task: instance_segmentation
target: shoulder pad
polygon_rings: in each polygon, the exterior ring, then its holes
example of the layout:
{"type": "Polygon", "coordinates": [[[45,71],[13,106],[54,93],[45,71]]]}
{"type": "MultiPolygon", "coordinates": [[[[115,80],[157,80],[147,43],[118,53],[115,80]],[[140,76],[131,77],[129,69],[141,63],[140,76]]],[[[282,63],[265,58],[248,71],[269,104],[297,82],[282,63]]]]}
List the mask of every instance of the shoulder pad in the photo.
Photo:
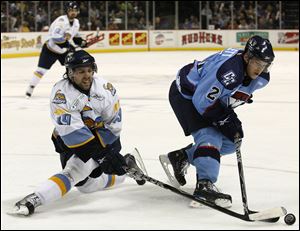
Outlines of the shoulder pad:
{"type": "Polygon", "coordinates": [[[241,56],[233,56],[224,62],[219,68],[216,74],[216,76],[219,82],[227,89],[232,90],[242,83],[244,76],[244,67],[243,62],[241,56]]]}

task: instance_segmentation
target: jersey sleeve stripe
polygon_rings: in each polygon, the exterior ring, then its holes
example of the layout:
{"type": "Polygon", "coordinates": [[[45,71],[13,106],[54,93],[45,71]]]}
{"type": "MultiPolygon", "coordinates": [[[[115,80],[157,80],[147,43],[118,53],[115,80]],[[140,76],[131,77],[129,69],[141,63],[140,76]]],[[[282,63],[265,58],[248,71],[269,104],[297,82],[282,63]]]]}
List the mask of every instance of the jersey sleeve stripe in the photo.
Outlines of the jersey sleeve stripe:
{"type": "Polygon", "coordinates": [[[104,147],[105,149],[106,145],[101,137],[101,136],[97,130],[96,129],[96,134],[103,148],[104,147]]]}
{"type": "Polygon", "coordinates": [[[93,137],[95,136],[92,137],[85,141],[81,143],[74,145],[66,145],[70,148],[76,148],[84,145],[89,142],[96,137],[93,137]]]}

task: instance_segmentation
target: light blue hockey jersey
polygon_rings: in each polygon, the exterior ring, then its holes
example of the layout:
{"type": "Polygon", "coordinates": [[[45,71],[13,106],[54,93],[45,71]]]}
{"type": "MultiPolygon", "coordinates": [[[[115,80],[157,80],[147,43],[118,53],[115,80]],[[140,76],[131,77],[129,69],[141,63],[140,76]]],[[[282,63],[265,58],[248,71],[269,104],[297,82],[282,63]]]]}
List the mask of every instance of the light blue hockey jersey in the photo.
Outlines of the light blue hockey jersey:
{"type": "Polygon", "coordinates": [[[202,61],[195,60],[194,62],[185,66],[179,70],[176,80],[176,84],[179,91],[186,99],[190,99],[199,113],[203,115],[218,103],[225,107],[229,107],[234,108],[245,103],[254,91],[263,87],[268,83],[270,78],[269,73],[261,73],[257,78],[257,79],[246,82],[245,80],[250,78],[245,76],[245,63],[242,56],[242,50],[229,48],[218,53],[212,55],[202,61]]]}

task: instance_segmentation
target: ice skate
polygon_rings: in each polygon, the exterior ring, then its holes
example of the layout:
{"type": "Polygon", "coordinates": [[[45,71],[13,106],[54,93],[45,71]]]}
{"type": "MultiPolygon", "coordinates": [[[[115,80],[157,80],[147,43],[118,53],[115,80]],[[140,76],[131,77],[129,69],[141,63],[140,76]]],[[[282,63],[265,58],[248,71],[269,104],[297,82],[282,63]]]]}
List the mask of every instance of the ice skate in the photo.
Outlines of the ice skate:
{"type": "MultiPolygon", "coordinates": [[[[126,154],[124,157],[127,164],[129,168],[137,172],[137,173],[146,174],[146,171],[143,163],[141,163],[142,160],[139,154],[137,150],[135,149],[132,154],[126,154]],[[139,163],[140,167],[138,166],[137,162],[139,163]],[[138,153],[138,156],[135,155],[137,155],[138,153]]],[[[145,180],[135,177],[134,177],[138,185],[143,185],[147,182],[145,180]]]]}
{"type": "Polygon", "coordinates": [[[41,201],[39,197],[34,193],[32,193],[16,203],[12,211],[8,212],[8,214],[13,215],[21,215],[28,216],[34,213],[36,207],[40,206],[41,205],[41,201]]]}
{"type": "Polygon", "coordinates": [[[186,147],[169,153],[166,155],[160,155],[159,158],[163,168],[165,171],[169,179],[173,186],[177,187],[177,188],[186,184],[185,176],[187,169],[189,166],[188,158],[185,150],[193,146],[191,144],[186,147]],[[174,175],[174,177],[171,173],[167,165],[171,165],[173,169],[174,175]]]}
{"type": "Polygon", "coordinates": [[[29,86],[25,94],[27,99],[29,99],[32,95],[34,88],[34,86],[33,85],[29,85],[29,86]]]}
{"type": "MultiPolygon", "coordinates": [[[[217,205],[221,207],[227,208],[231,207],[232,201],[232,199],[230,195],[221,193],[217,188],[211,181],[207,180],[198,180],[195,191],[194,192],[194,196],[217,205]]],[[[195,201],[191,201],[190,206],[194,208],[201,207],[201,204],[195,201]]]]}

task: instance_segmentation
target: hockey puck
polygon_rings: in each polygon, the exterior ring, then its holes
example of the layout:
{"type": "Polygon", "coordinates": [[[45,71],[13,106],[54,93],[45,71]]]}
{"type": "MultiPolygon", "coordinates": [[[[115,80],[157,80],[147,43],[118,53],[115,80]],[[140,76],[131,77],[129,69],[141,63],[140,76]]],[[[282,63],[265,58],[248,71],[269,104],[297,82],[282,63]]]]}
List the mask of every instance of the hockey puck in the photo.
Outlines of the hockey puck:
{"type": "Polygon", "coordinates": [[[295,223],[296,219],[295,215],[291,213],[287,214],[284,218],[285,223],[288,225],[293,225],[295,223]]]}

